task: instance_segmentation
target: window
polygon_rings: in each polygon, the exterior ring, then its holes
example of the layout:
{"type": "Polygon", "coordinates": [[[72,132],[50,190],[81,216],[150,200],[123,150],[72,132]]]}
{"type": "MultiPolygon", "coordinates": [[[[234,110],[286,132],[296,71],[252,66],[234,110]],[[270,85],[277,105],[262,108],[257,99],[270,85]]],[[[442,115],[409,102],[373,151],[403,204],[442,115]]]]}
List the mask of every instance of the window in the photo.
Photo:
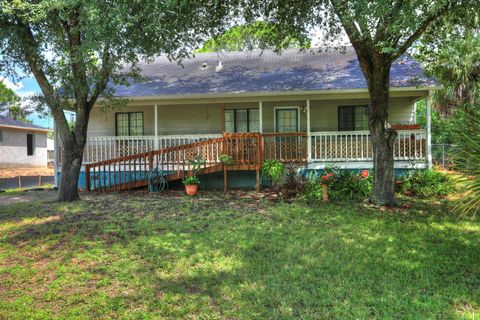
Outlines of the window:
{"type": "Polygon", "coordinates": [[[275,109],[276,132],[283,133],[294,132],[298,132],[299,128],[298,127],[298,108],[286,108],[284,109],[275,109]]]}
{"type": "Polygon", "coordinates": [[[143,112],[130,112],[126,113],[116,113],[116,136],[136,136],[143,135],[144,131],[143,122],[143,112]]]}
{"type": "Polygon", "coordinates": [[[341,131],[349,131],[368,130],[368,106],[338,106],[338,129],[341,131]]]}
{"type": "Polygon", "coordinates": [[[3,131],[0,131],[0,142],[3,142],[3,131]]]}
{"type": "Polygon", "coordinates": [[[27,134],[27,156],[33,156],[34,154],[35,147],[34,144],[34,135],[32,134],[27,134]]]}
{"type": "Polygon", "coordinates": [[[259,132],[259,109],[233,109],[231,110],[225,110],[225,132],[259,132]]]}

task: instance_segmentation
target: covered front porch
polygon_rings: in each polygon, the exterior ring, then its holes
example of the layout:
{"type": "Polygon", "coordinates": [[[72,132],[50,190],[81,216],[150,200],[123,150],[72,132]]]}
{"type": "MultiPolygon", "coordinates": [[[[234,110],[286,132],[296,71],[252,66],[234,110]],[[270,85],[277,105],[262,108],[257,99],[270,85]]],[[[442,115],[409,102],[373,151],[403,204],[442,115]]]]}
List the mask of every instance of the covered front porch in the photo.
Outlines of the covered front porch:
{"type": "MultiPolygon", "coordinates": [[[[308,99],[301,99],[297,96],[266,97],[262,100],[240,99],[233,101],[225,101],[203,99],[178,102],[158,101],[152,104],[136,100],[123,110],[109,110],[105,111],[95,108],[92,112],[83,160],[83,165],[110,160],[223,137],[227,133],[259,133],[261,137],[260,144],[261,158],[297,163],[313,169],[322,169],[325,165],[334,163],[343,168],[371,168],[373,158],[371,138],[368,129],[367,115],[365,111],[369,103],[367,93],[345,95],[318,95],[308,99]]],[[[401,91],[392,93],[389,121],[398,131],[394,148],[395,168],[418,168],[427,167],[430,163],[430,103],[427,91],[416,92],[401,91]],[[415,102],[426,97],[427,102],[426,126],[417,125],[415,102]]],[[[62,149],[60,145],[57,164],[59,169],[62,161],[62,149]]],[[[249,146],[237,146],[236,152],[242,152],[249,146]]]]}

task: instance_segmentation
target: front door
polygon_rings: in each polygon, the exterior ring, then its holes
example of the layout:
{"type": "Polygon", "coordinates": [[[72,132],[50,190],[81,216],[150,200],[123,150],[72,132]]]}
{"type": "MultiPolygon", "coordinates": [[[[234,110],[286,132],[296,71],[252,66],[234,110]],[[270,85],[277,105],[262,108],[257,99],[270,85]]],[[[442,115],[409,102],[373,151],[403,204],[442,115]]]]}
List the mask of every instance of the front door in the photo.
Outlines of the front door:
{"type": "Polygon", "coordinates": [[[299,132],[299,116],[297,108],[283,108],[281,109],[275,109],[275,115],[276,127],[275,125],[276,132],[280,133],[299,132]]]}

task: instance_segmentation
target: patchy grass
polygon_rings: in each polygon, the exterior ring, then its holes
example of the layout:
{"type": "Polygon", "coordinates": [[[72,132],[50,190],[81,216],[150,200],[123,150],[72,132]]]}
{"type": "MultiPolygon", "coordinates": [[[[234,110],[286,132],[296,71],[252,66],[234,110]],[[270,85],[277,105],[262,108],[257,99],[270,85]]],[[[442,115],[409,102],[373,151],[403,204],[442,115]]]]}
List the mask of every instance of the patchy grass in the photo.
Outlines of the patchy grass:
{"type": "Polygon", "coordinates": [[[0,206],[0,319],[7,319],[148,319],[157,318],[232,319],[309,319],[328,318],[351,319],[477,319],[480,311],[480,224],[477,220],[457,219],[449,215],[443,200],[404,200],[408,209],[389,211],[352,204],[308,205],[302,202],[287,204],[236,193],[226,196],[213,193],[196,198],[138,194],[84,195],[82,201],[70,204],[60,204],[44,199],[0,206]]]}

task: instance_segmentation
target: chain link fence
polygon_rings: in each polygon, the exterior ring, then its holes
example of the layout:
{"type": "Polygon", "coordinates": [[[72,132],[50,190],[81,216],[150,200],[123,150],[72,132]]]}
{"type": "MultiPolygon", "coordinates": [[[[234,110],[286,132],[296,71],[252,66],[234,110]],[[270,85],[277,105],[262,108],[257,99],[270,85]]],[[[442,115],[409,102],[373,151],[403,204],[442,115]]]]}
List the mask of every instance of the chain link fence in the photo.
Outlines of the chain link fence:
{"type": "Polygon", "coordinates": [[[458,148],[456,145],[448,144],[432,144],[432,159],[434,164],[443,167],[448,168],[452,166],[453,164],[453,155],[457,152],[458,148]]]}

